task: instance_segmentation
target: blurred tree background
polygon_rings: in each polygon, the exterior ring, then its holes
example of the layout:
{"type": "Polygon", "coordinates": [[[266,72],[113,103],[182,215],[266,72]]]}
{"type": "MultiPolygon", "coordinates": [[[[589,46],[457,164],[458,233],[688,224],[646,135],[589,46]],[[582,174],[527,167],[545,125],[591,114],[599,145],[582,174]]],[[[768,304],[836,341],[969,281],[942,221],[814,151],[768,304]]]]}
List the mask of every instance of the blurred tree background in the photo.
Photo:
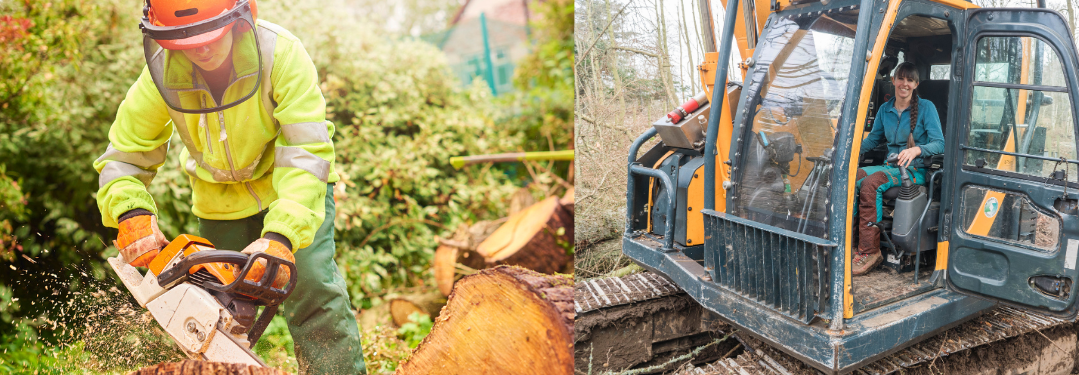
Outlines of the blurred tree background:
{"type": "MultiPolygon", "coordinates": [[[[378,27],[359,12],[342,12],[365,2],[341,0],[286,2],[259,1],[259,17],[286,27],[302,40],[318,68],[328,116],[338,128],[334,139],[341,182],[335,189],[337,258],[356,309],[368,309],[382,303],[388,293],[431,286],[430,265],[438,236],[448,237],[459,225],[505,217],[509,197],[524,186],[537,198],[560,193],[573,181],[571,163],[538,163],[531,174],[518,164],[476,165],[455,171],[449,164],[450,156],[573,148],[572,2],[565,0],[534,2],[531,51],[514,72],[515,92],[495,97],[481,80],[463,87],[447,67],[445,55],[436,47],[411,36],[431,31],[429,24],[450,18],[453,7],[411,1],[393,6],[394,12],[408,11],[412,5],[422,14],[392,28],[378,27]]],[[[106,150],[108,130],[121,100],[144,65],[137,23],[142,2],[114,0],[0,1],[0,373],[121,372],[182,356],[155,331],[103,261],[118,252],[111,244],[117,232],[102,225],[95,199],[98,176],[90,164],[106,150]]],[[[174,136],[169,159],[149,188],[160,210],[161,229],[169,237],[197,231],[196,218],[190,213],[188,180],[177,160],[182,144],[174,136]]],[[[423,327],[398,332],[363,327],[369,370],[391,372],[423,327]]],[[[282,320],[276,319],[256,350],[271,363],[295,372],[291,341],[282,320]]]]}

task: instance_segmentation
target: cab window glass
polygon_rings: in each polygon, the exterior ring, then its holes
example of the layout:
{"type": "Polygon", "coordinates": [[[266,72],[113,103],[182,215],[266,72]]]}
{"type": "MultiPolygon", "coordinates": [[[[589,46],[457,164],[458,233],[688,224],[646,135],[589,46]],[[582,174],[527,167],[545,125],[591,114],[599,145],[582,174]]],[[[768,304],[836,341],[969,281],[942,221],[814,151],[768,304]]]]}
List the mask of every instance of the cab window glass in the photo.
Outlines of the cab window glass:
{"type": "Polygon", "coordinates": [[[969,132],[966,141],[966,146],[985,150],[965,150],[964,164],[1046,178],[1054,171],[1067,169],[1069,178],[1076,178],[1076,166],[1071,164],[1005,155],[996,151],[1074,160],[1076,155],[1073,114],[1069,93],[1066,88],[1059,55],[1051,46],[1039,39],[1030,37],[983,37],[978,41],[969,132]]]}
{"type": "Polygon", "coordinates": [[[930,71],[930,80],[950,80],[950,65],[943,64],[941,65],[932,65],[930,71]]]}
{"type": "Polygon", "coordinates": [[[983,188],[976,186],[968,186],[963,189],[962,204],[962,229],[966,234],[998,240],[1043,251],[1057,250],[1061,227],[1060,218],[1038,211],[1026,195],[983,188]]]}
{"type": "Polygon", "coordinates": [[[746,157],[740,158],[741,180],[735,193],[737,205],[735,213],[742,217],[766,224],[819,237],[827,237],[827,199],[832,150],[840,114],[843,109],[854,51],[854,37],[859,11],[850,6],[825,11],[777,18],[760,39],[757,62],[747,77],[748,100],[745,123],[751,131],[746,133],[748,142],[743,142],[746,157]]]}

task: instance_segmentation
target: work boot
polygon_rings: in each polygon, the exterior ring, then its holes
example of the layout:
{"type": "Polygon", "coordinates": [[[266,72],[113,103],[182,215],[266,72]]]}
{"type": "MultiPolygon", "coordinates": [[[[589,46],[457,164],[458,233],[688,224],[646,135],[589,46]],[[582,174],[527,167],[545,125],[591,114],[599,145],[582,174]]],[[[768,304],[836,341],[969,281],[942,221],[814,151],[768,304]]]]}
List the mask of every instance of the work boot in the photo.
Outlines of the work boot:
{"type": "Polygon", "coordinates": [[[852,263],[852,276],[859,276],[867,273],[881,263],[883,260],[882,254],[878,251],[873,253],[856,253],[852,263]]]}

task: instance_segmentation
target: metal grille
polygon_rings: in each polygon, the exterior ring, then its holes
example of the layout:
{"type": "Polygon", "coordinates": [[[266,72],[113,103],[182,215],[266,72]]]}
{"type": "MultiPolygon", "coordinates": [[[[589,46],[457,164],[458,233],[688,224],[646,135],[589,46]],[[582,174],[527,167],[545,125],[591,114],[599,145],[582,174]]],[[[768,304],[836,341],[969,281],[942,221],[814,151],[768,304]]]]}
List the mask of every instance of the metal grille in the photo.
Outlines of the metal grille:
{"type": "Polygon", "coordinates": [[[773,227],[714,211],[705,211],[705,265],[709,270],[715,283],[789,317],[807,323],[826,308],[830,293],[830,256],[835,244],[817,238],[773,227]]]}

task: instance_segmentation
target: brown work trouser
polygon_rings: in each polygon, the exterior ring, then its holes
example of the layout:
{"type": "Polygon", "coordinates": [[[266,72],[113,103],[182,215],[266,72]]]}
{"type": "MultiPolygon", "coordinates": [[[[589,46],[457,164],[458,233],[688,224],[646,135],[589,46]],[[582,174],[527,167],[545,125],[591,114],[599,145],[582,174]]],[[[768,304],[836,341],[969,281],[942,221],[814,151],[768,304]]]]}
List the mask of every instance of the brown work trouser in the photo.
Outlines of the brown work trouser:
{"type": "Polygon", "coordinates": [[[880,229],[875,226],[868,226],[868,224],[876,222],[878,216],[877,197],[877,191],[880,186],[889,182],[889,178],[887,174],[883,172],[878,172],[867,176],[863,169],[859,169],[856,176],[856,180],[862,180],[858,197],[858,218],[856,221],[856,232],[858,236],[858,252],[862,254],[872,254],[880,252],[880,229]]]}

